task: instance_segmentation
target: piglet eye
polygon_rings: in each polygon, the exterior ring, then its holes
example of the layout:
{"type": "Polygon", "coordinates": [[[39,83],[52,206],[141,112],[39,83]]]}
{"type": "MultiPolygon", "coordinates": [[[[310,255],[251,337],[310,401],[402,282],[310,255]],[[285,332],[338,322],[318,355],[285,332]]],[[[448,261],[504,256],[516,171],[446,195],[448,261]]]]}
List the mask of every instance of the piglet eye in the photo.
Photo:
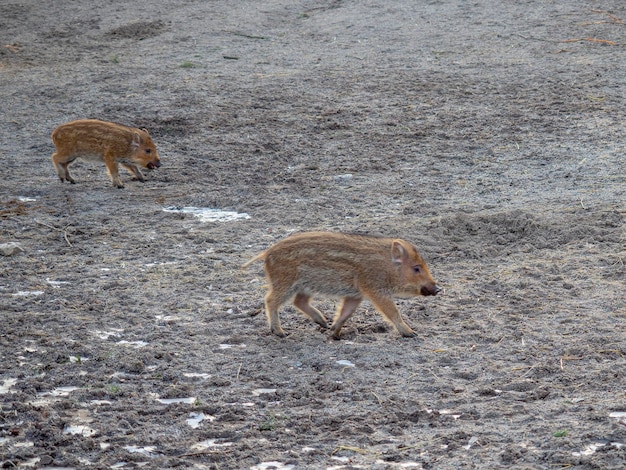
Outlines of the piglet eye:
{"type": "Polygon", "coordinates": [[[150,148],[146,148],[148,149],[145,149],[145,153],[149,153],[147,154],[151,153],[151,149],[150,148]]]}
{"type": "Polygon", "coordinates": [[[421,267],[418,265],[417,265],[413,267],[413,269],[415,273],[419,273],[421,271],[421,267]]]}

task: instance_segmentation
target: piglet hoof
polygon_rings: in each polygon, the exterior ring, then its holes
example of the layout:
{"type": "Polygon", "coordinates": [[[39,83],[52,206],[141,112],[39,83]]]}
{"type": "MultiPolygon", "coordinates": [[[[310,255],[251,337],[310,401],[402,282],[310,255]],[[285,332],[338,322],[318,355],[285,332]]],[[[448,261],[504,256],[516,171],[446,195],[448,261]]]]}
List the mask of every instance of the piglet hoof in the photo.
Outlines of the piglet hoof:
{"type": "Polygon", "coordinates": [[[340,340],[341,338],[341,332],[331,326],[330,328],[331,334],[331,338],[334,340],[340,340]]]}
{"type": "Polygon", "coordinates": [[[275,335],[281,338],[283,338],[287,336],[287,335],[282,328],[272,328],[271,332],[275,335]]]}

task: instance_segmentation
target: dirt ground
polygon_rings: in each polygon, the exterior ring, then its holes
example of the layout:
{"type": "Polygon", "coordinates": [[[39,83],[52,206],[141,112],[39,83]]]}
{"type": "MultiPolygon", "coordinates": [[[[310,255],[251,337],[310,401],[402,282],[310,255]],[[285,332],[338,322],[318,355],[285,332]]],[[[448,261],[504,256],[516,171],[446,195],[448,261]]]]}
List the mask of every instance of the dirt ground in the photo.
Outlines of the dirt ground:
{"type": "MultiPolygon", "coordinates": [[[[626,5],[622,0],[549,2],[531,1],[394,0],[134,1],[7,0],[0,3],[0,244],[16,243],[0,257],[0,461],[3,468],[389,469],[526,468],[622,469],[626,460],[625,141],[626,5]],[[367,302],[351,319],[337,342],[290,306],[281,311],[287,338],[272,337],[261,309],[266,286],[261,263],[242,271],[239,266],[264,248],[294,232],[311,230],[360,232],[412,239],[445,292],[437,296],[396,301],[406,321],[419,333],[416,339],[402,339],[367,302]],[[57,125],[76,118],[98,118],[150,129],[164,164],[140,184],[124,174],[125,189],[113,188],[102,164],[74,164],[75,185],[60,182],[51,163],[51,132],[57,125]],[[190,208],[222,210],[219,221],[200,218],[190,208]]],[[[322,298],[316,304],[331,319],[336,301],[322,298]]]]}

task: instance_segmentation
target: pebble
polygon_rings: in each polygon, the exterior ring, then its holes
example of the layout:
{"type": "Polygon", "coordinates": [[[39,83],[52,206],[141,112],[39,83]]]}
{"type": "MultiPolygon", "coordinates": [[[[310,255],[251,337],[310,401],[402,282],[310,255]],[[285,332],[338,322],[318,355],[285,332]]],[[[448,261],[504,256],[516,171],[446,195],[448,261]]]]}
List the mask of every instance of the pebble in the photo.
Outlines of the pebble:
{"type": "Polygon", "coordinates": [[[334,178],[335,182],[340,183],[346,183],[350,182],[353,178],[353,174],[340,174],[342,175],[338,175],[334,176],[334,178]]]}
{"type": "Polygon", "coordinates": [[[24,249],[19,243],[15,242],[10,242],[8,243],[4,243],[0,244],[0,254],[4,256],[11,256],[17,253],[25,251],[24,249]]]}

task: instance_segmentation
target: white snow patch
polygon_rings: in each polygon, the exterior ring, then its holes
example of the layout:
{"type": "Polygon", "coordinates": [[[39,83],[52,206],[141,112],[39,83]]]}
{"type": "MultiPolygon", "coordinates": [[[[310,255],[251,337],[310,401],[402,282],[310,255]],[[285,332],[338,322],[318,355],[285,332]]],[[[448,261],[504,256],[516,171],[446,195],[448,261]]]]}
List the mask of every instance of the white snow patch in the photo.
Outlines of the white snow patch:
{"type": "Polygon", "coordinates": [[[86,361],[89,360],[87,357],[79,356],[69,356],[69,359],[71,363],[76,363],[80,362],[81,363],[86,361]]]}
{"type": "Polygon", "coordinates": [[[231,344],[219,344],[219,349],[225,350],[226,349],[231,349],[235,347],[241,348],[245,348],[246,346],[246,344],[239,344],[235,345],[231,344]]]}
{"type": "Polygon", "coordinates": [[[291,470],[295,468],[295,466],[290,464],[284,464],[280,462],[274,461],[269,462],[263,462],[254,466],[250,467],[250,470],[291,470]]]}
{"type": "Polygon", "coordinates": [[[348,360],[339,360],[335,362],[339,365],[347,367],[355,367],[355,364],[348,360]]]}
{"type": "Polygon", "coordinates": [[[71,386],[67,386],[63,387],[59,387],[49,392],[43,392],[37,395],[41,396],[62,397],[70,396],[69,395],[70,393],[74,391],[79,389],[79,387],[71,386]]]}
{"type": "Polygon", "coordinates": [[[92,437],[98,434],[98,431],[84,425],[69,425],[64,428],[63,433],[68,434],[77,435],[85,437],[92,437]]]}
{"type": "Polygon", "coordinates": [[[18,292],[11,294],[14,296],[24,297],[31,296],[37,296],[42,295],[45,293],[42,291],[18,291],[18,292]]]}
{"type": "Polygon", "coordinates": [[[145,447],[134,446],[125,446],[124,449],[131,453],[138,453],[150,457],[158,457],[160,454],[156,450],[156,446],[143,446],[145,447]]]}
{"type": "Polygon", "coordinates": [[[187,404],[192,404],[196,402],[197,398],[195,397],[186,397],[184,398],[172,398],[162,399],[160,398],[156,400],[160,402],[160,403],[167,404],[176,404],[180,403],[187,404]]]}
{"type": "Polygon", "coordinates": [[[271,394],[276,392],[277,391],[276,389],[268,388],[260,388],[252,391],[252,394],[255,396],[259,396],[265,394],[271,394]]]}
{"type": "Polygon", "coordinates": [[[14,386],[17,382],[17,378],[8,378],[3,381],[2,385],[0,385],[0,394],[6,394],[10,392],[10,388],[14,386]]]}
{"type": "Polygon", "coordinates": [[[186,373],[182,374],[186,377],[191,378],[197,378],[206,379],[210,378],[211,375],[206,373],[186,373]]]}
{"type": "Polygon", "coordinates": [[[123,332],[123,329],[118,329],[113,331],[109,331],[93,330],[89,332],[103,340],[107,340],[109,337],[114,336],[120,336],[121,332],[123,332]]]}
{"type": "Polygon", "coordinates": [[[116,343],[119,345],[130,346],[136,349],[142,348],[149,344],[148,343],[144,341],[130,341],[122,340],[116,343]]]}
{"type": "Polygon", "coordinates": [[[59,288],[61,285],[66,284],[70,284],[70,282],[64,281],[59,281],[51,280],[50,278],[46,278],[46,282],[52,286],[54,288],[59,288]]]}
{"type": "Polygon", "coordinates": [[[207,420],[210,422],[214,421],[216,418],[210,415],[206,415],[203,413],[189,413],[189,417],[186,421],[189,426],[193,428],[198,428],[203,421],[207,420]]]}
{"type": "Polygon", "coordinates": [[[205,450],[214,447],[227,447],[233,445],[233,442],[221,441],[217,439],[210,439],[208,440],[202,441],[192,446],[190,449],[200,451],[205,450]]]}
{"type": "Polygon", "coordinates": [[[162,211],[173,213],[182,213],[191,214],[203,222],[226,222],[241,219],[250,219],[251,217],[246,213],[237,213],[237,212],[211,208],[193,207],[180,207],[172,206],[170,207],[164,207],[162,211]]]}

